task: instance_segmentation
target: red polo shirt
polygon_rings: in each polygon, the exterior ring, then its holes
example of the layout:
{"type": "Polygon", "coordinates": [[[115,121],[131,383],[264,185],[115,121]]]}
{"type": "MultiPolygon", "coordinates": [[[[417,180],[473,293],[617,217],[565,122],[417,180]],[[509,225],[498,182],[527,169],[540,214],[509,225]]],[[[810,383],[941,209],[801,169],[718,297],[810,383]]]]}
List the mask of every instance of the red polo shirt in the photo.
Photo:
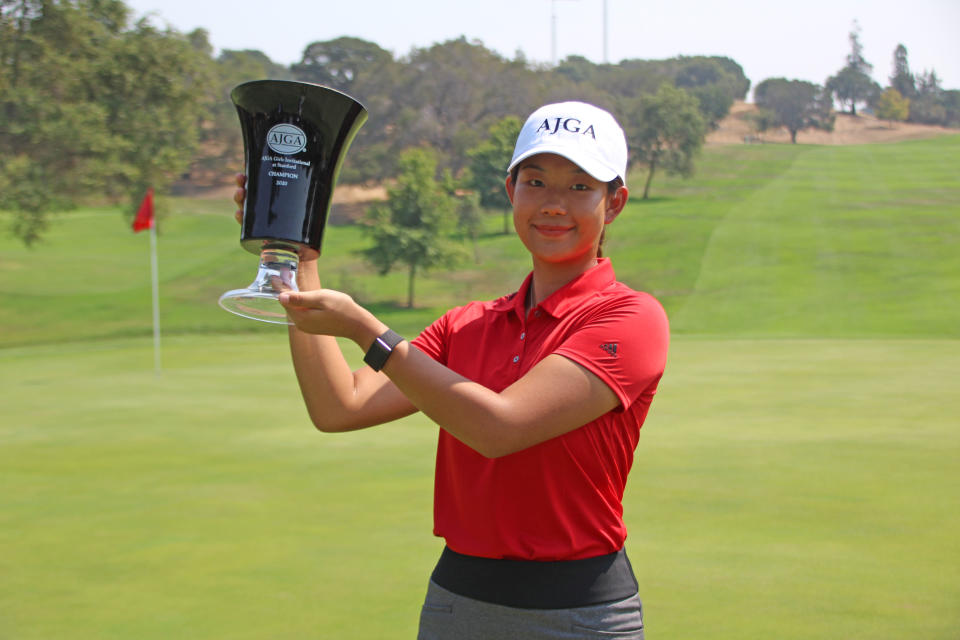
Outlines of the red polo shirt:
{"type": "Polygon", "coordinates": [[[581,559],[619,551],[627,536],[622,517],[622,497],[640,430],[664,369],[669,338],[667,317],[657,300],[617,282],[609,259],[601,259],[598,265],[560,289],[526,315],[523,307],[532,276],[528,276],[518,292],[493,301],[472,303],[449,311],[413,341],[419,349],[463,376],[498,392],[509,386],[547,355],[558,353],[587,368],[610,386],[620,400],[620,406],[582,427],[522,451],[495,460],[484,457],[440,429],[435,480],[434,534],[445,538],[448,546],[458,553],[482,557],[548,561],[581,559]]]}

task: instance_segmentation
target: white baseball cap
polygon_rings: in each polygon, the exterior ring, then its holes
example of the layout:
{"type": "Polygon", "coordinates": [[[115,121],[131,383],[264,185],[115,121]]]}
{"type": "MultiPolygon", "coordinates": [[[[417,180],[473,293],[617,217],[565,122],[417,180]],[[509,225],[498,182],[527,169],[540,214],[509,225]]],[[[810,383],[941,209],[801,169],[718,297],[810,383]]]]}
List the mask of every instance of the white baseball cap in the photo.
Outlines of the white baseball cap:
{"type": "Polygon", "coordinates": [[[508,171],[512,171],[521,161],[534,155],[544,153],[557,154],[573,162],[597,180],[608,182],[618,177],[625,183],[628,154],[626,136],[614,117],[606,111],[588,103],[571,101],[546,105],[532,112],[520,132],[508,171]]]}

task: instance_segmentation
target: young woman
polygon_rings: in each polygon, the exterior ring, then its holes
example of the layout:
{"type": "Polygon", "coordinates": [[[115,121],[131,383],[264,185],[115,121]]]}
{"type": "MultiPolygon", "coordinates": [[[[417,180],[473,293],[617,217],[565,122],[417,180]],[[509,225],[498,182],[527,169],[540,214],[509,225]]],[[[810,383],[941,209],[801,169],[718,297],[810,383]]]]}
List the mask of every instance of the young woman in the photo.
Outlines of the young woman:
{"type": "Polygon", "coordinates": [[[440,426],[435,477],[434,534],[445,538],[445,548],[429,582],[418,638],[425,640],[444,639],[643,637],[642,609],[636,580],[623,546],[626,537],[621,502],[639,432],[664,369],[669,338],[667,319],[657,300],[617,282],[609,260],[599,256],[603,232],[626,205],[627,141],[611,114],[586,103],[570,102],[542,106],[528,118],[519,137],[506,180],[516,232],[532,257],[532,270],[517,292],[492,301],[473,302],[448,312],[412,341],[406,341],[345,294],[321,288],[314,255],[303,255],[297,277],[300,292],[282,294],[281,301],[295,325],[290,330],[291,357],[312,422],[322,431],[347,431],[384,423],[420,410],[440,426]],[[367,366],[351,372],[333,336],[350,338],[366,352],[367,366]]]}

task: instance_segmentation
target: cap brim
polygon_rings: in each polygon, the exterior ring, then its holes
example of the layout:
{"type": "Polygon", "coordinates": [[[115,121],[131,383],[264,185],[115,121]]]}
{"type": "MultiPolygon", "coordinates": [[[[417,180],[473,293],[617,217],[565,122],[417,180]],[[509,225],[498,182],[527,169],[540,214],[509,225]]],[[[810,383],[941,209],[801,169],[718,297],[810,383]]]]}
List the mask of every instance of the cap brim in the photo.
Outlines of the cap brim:
{"type": "MultiPolygon", "coordinates": [[[[620,176],[617,171],[601,163],[589,159],[577,158],[576,154],[570,153],[569,147],[565,147],[561,145],[549,145],[543,144],[527,150],[512,160],[507,170],[508,174],[523,161],[533,156],[541,154],[553,154],[563,157],[572,162],[596,179],[602,182],[609,182],[620,176]]],[[[626,177],[621,177],[624,181],[626,177]]]]}

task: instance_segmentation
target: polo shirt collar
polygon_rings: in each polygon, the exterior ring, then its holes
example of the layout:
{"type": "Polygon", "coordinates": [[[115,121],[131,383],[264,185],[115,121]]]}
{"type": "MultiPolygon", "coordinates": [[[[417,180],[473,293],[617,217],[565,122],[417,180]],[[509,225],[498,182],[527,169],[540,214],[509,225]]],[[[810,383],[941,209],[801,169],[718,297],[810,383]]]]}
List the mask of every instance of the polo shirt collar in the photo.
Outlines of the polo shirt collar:
{"type": "MultiPolygon", "coordinates": [[[[615,282],[616,278],[612,265],[609,258],[599,258],[596,265],[559,289],[540,304],[537,308],[556,318],[561,317],[615,282]]],[[[525,304],[532,281],[532,270],[514,295],[501,299],[501,304],[496,305],[499,310],[514,310],[520,318],[524,318],[525,304]]]]}

